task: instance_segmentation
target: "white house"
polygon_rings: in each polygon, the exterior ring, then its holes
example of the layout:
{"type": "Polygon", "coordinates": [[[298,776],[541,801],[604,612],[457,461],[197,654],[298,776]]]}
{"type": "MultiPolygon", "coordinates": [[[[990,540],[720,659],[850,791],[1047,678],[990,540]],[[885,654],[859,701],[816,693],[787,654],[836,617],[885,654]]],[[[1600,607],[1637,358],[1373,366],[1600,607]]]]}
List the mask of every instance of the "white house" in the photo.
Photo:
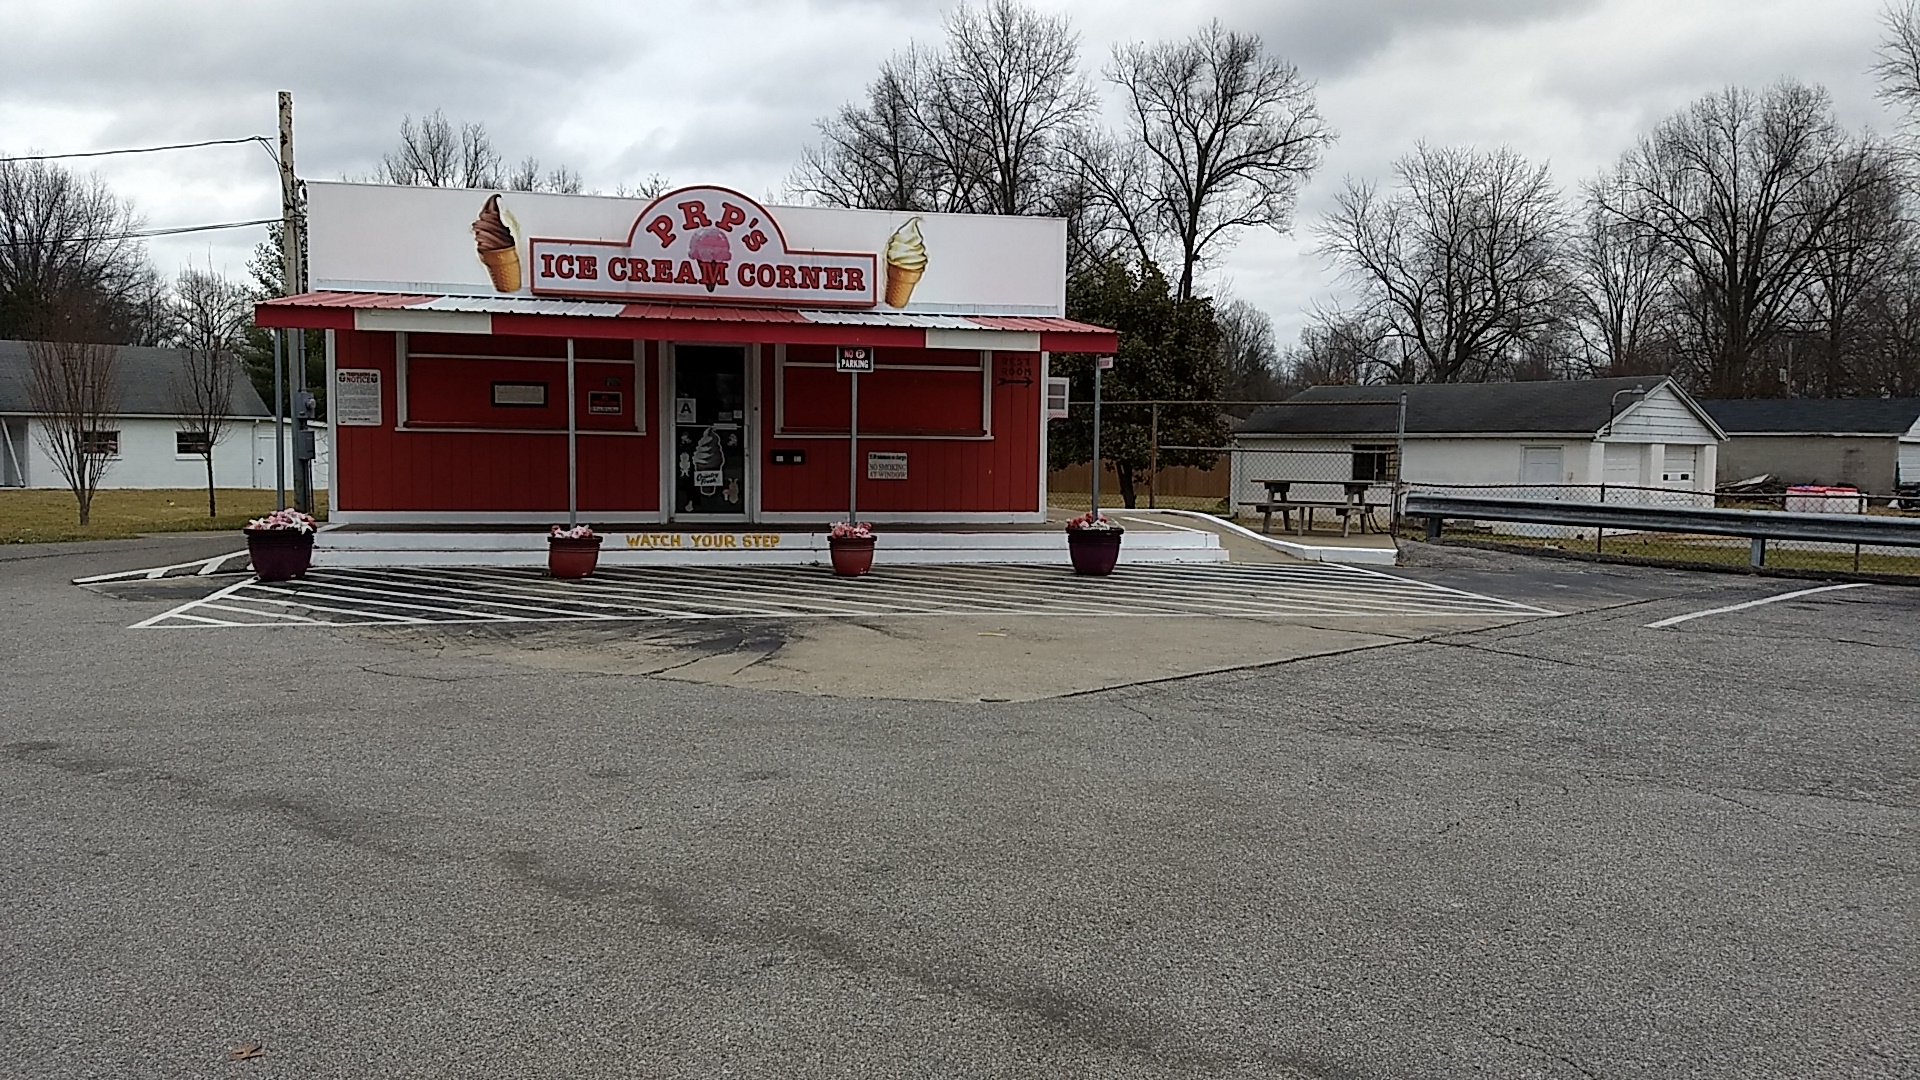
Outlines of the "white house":
{"type": "Polygon", "coordinates": [[[1401,394],[1406,396],[1404,480],[1413,487],[1474,489],[1482,495],[1593,500],[1622,501],[1674,501],[1656,489],[1698,492],[1711,499],[1722,432],[1700,406],[1666,376],[1568,381],[1313,387],[1283,403],[1262,407],[1241,424],[1234,438],[1234,502],[1257,502],[1266,492],[1265,480],[1301,481],[1292,498],[1338,499],[1346,482],[1375,481],[1380,490],[1368,492],[1369,502],[1390,500],[1401,394]]]}
{"type": "MultiPolygon", "coordinates": [[[[117,369],[118,413],[96,435],[95,442],[112,460],[99,485],[104,488],[201,488],[206,485],[205,461],[195,449],[197,432],[179,415],[173,400],[173,388],[181,370],[181,349],[121,346],[117,369]]],[[[0,341],[0,486],[62,488],[68,483],[46,451],[43,429],[29,401],[30,352],[27,341],[0,341]]],[[[272,416],[243,373],[236,373],[232,419],[214,451],[215,483],[221,487],[273,488],[277,482],[274,465],[275,425],[272,416]]],[[[325,485],[325,431],[317,439],[321,457],[314,469],[315,487],[325,485]]],[[[291,485],[291,431],[285,448],[288,481],[291,485]]]]}

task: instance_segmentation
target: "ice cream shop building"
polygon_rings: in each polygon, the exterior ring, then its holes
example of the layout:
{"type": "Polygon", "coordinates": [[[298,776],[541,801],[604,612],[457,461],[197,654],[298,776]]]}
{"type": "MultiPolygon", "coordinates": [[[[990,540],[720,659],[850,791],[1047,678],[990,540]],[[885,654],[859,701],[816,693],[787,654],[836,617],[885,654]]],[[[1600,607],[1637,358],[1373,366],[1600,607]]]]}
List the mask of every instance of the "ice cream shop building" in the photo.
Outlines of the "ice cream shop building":
{"type": "Polygon", "coordinates": [[[1064,319],[1065,229],[1061,220],[768,206],[733,190],[689,187],[652,200],[319,183],[308,186],[309,292],[260,304],[259,325],[326,331],[332,429],[331,520],[354,526],[540,526],[564,520],[571,503],[582,521],[671,528],[815,525],[846,515],[852,483],[861,517],[879,523],[1010,524],[1045,520],[1047,356],[1057,351],[1112,353],[1113,332],[1064,319]]]}

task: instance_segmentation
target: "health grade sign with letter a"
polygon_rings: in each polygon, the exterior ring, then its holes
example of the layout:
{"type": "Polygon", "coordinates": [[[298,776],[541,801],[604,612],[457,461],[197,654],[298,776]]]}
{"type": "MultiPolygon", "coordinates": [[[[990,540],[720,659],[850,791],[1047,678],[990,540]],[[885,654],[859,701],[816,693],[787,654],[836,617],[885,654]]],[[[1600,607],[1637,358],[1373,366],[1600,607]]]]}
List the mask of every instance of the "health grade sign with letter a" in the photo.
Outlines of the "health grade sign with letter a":
{"type": "Polygon", "coordinates": [[[790,249],[775,218],[757,202],[730,189],[695,186],[664,195],[641,211],[626,242],[531,238],[531,292],[545,295],[598,296],[809,307],[874,307],[877,302],[877,254],[790,249]]]}

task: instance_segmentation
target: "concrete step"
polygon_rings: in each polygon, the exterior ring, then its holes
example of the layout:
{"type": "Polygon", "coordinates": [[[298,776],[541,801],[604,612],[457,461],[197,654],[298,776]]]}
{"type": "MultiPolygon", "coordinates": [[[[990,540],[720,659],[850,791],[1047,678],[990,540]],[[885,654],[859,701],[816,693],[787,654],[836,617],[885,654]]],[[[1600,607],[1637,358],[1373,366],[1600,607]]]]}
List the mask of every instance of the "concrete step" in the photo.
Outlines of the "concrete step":
{"type": "MultiPolygon", "coordinates": [[[[506,566],[544,566],[548,544],[540,533],[352,530],[323,530],[317,535],[312,564],[324,567],[422,566],[443,565],[506,566]]],[[[609,532],[603,541],[599,560],[606,565],[821,565],[829,561],[827,532],[662,532],[609,532]]],[[[990,532],[884,532],[879,535],[875,559],[895,564],[1064,563],[1069,559],[1064,531],[990,532]]],[[[1121,548],[1121,563],[1186,563],[1227,561],[1228,553],[1213,533],[1179,529],[1157,530],[1138,529],[1127,532],[1121,548]]]]}

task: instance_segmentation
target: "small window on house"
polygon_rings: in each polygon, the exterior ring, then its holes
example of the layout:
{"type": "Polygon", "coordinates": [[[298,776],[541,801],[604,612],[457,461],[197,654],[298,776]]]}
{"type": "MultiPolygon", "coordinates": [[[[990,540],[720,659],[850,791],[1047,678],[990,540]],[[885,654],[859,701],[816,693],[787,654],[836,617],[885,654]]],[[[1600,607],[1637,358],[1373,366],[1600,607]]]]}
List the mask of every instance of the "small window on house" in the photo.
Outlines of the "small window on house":
{"type": "Polygon", "coordinates": [[[118,457],[120,432],[116,430],[95,430],[82,433],[80,449],[83,454],[102,457],[118,457]]]}
{"type": "Polygon", "coordinates": [[[1387,483],[1392,479],[1391,464],[1395,448],[1391,445],[1379,444],[1357,444],[1352,447],[1352,480],[1387,483]]]}
{"type": "Polygon", "coordinates": [[[491,384],[493,405],[497,407],[527,407],[544,408],[547,404],[547,384],[543,382],[518,382],[496,381],[491,384]]]}
{"type": "Polygon", "coordinates": [[[176,455],[181,456],[203,457],[210,451],[209,439],[204,431],[177,431],[176,436],[176,455]]]}

